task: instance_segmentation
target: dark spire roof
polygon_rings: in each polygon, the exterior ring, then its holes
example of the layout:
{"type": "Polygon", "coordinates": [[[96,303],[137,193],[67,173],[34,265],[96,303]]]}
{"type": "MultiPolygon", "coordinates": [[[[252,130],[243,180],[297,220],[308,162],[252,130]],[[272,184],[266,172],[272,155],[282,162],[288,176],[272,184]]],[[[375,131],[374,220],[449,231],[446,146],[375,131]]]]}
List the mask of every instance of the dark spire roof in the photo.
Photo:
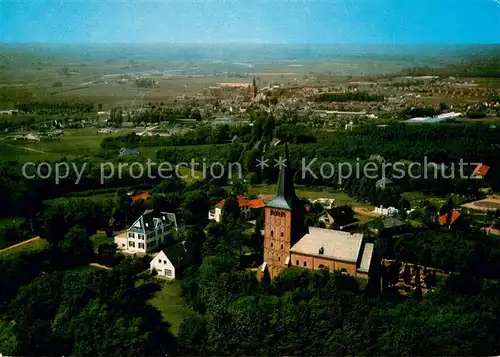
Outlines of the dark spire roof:
{"type": "Polygon", "coordinates": [[[256,87],[256,81],[255,76],[254,74],[252,83],[253,87],[256,87]]]}
{"type": "Polygon", "coordinates": [[[275,197],[268,203],[268,207],[278,208],[291,210],[298,199],[295,193],[292,174],[291,161],[289,156],[289,152],[287,143],[285,141],[285,160],[284,165],[281,166],[277,185],[277,189],[275,197]]]}

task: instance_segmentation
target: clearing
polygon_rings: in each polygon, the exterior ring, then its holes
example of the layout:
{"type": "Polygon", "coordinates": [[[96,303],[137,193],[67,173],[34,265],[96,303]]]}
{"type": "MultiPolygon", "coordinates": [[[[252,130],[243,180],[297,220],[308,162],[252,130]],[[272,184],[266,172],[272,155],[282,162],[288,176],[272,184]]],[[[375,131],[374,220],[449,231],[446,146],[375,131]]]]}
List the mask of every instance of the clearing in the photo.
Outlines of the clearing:
{"type": "Polygon", "coordinates": [[[157,308],[161,311],[164,320],[171,324],[170,330],[176,336],[179,332],[179,328],[184,318],[189,313],[189,308],[185,303],[181,296],[181,286],[182,282],[178,280],[166,281],[163,286],[161,291],[158,291],[150,301],[151,305],[157,308]]]}

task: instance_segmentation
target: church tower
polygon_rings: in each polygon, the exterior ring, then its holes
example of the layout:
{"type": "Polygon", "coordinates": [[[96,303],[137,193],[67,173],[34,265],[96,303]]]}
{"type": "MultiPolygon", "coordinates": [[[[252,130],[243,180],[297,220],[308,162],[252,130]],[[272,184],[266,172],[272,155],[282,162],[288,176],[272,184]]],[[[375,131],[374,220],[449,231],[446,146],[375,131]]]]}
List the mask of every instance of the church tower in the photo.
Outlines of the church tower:
{"type": "Polygon", "coordinates": [[[253,76],[252,85],[252,95],[254,99],[257,96],[258,88],[257,88],[255,76],[253,76]]]}
{"type": "Polygon", "coordinates": [[[290,262],[290,248],[305,234],[304,217],[304,205],[298,198],[295,193],[290,159],[287,144],[285,144],[285,158],[284,165],[281,166],[277,185],[277,189],[275,197],[266,205],[265,212],[264,247],[264,260],[263,269],[267,270],[271,279],[275,278],[283,269],[289,266],[290,262]]]}

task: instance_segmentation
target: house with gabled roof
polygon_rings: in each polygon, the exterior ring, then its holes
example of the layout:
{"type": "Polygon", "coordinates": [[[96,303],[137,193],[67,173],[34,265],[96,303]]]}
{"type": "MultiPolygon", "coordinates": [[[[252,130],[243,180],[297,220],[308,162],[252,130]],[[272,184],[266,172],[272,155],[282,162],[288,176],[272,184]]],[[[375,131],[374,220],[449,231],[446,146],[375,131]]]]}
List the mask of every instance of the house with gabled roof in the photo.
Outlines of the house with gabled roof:
{"type": "Polygon", "coordinates": [[[132,196],[131,198],[133,202],[140,200],[144,200],[145,201],[149,200],[152,196],[147,192],[143,192],[143,193],[132,196]]]}
{"type": "Polygon", "coordinates": [[[119,151],[119,155],[122,156],[138,156],[140,155],[140,151],[138,149],[134,149],[122,148],[119,151]]]}
{"type": "Polygon", "coordinates": [[[173,264],[169,259],[163,250],[159,251],[150,263],[150,272],[156,271],[158,277],[163,277],[169,279],[175,279],[176,268],[173,264]]]}
{"type": "Polygon", "coordinates": [[[381,178],[383,179],[378,180],[375,184],[376,188],[383,189],[385,189],[387,186],[392,184],[393,182],[393,181],[385,177],[381,178]]]}
{"type": "Polygon", "coordinates": [[[126,231],[115,236],[115,242],[121,251],[133,253],[146,253],[158,247],[166,241],[168,235],[178,231],[176,216],[174,213],[162,212],[156,212],[153,210],[146,210],[126,231]]]}
{"type": "Polygon", "coordinates": [[[455,227],[463,226],[465,225],[465,221],[464,221],[461,213],[457,210],[452,210],[451,212],[442,214],[438,217],[438,221],[439,225],[444,226],[448,226],[448,228],[455,227]]]}

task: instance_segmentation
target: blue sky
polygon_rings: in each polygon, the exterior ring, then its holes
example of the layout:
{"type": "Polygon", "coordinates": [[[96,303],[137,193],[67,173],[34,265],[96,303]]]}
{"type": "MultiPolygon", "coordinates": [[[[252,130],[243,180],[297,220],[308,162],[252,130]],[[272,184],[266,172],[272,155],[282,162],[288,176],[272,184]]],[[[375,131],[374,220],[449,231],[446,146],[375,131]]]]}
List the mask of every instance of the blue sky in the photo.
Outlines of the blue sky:
{"type": "Polygon", "coordinates": [[[96,0],[92,1],[74,0],[26,0],[20,1],[0,0],[0,42],[56,42],[111,43],[199,42],[318,43],[394,44],[411,43],[500,43],[500,0],[305,0],[301,1],[267,0],[214,1],[204,0],[192,1],[96,0]]]}

